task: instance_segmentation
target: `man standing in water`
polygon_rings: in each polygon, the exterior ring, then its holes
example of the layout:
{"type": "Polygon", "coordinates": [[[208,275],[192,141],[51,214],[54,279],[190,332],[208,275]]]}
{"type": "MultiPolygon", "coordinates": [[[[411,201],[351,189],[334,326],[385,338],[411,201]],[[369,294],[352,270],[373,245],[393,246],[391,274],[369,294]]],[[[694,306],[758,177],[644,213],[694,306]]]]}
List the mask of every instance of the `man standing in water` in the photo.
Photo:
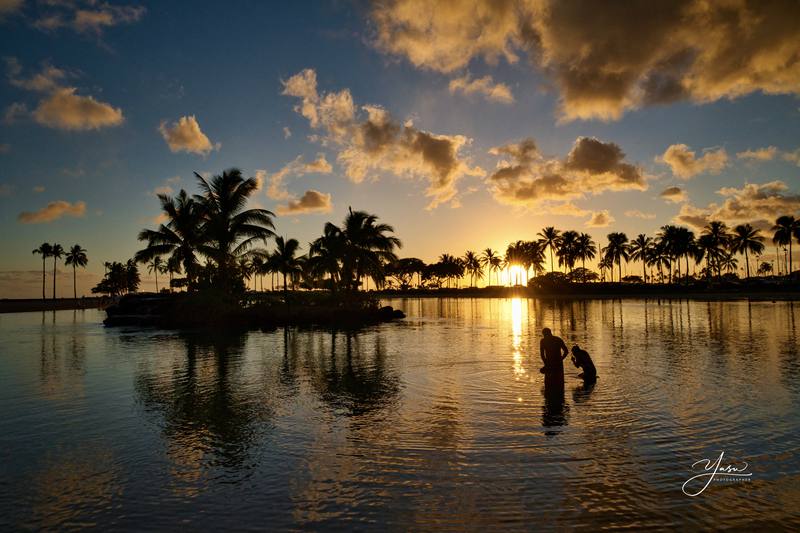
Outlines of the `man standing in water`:
{"type": "Polygon", "coordinates": [[[569,351],[565,343],[560,337],[554,336],[549,328],[543,328],[542,333],[543,337],[540,342],[540,355],[544,363],[544,367],[542,371],[545,375],[545,384],[549,381],[559,381],[563,382],[564,376],[563,360],[567,357],[569,351]]]}

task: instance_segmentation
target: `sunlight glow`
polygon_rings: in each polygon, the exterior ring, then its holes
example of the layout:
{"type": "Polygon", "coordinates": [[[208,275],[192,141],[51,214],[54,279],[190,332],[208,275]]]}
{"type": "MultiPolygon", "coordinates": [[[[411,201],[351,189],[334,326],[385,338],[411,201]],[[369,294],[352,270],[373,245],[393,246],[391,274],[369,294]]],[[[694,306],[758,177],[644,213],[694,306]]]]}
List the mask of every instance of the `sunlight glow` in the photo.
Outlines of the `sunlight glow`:
{"type": "Polygon", "coordinates": [[[522,340],[523,308],[521,298],[513,298],[511,301],[511,314],[512,342],[515,378],[518,380],[526,375],[527,373],[523,365],[521,348],[522,340]]]}
{"type": "Polygon", "coordinates": [[[508,268],[500,272],[499,278],[502,285],[525,285],[527,282],[525,269],[519,265],[513,265],[508,268]]]}

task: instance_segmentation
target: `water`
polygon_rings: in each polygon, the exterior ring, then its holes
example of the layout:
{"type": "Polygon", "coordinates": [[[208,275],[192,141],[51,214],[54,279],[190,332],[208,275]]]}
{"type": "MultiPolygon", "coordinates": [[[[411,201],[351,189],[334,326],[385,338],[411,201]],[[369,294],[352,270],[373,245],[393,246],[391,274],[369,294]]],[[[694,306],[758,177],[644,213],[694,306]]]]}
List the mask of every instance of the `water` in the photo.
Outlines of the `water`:
{"type": "Polygon", "coordinates": [[[409,318],[352,334],[297,330],[229,335],[103,328],[98,310],[0,315],[0,530],[93,527],[118,530],[203,528],[404,530],[411,529],[595,529],[800,527],[800,352],[797,341],[800,304],[791,302],[611,301],[554,302],[520,299],[392,300],[409,318]],[[589,350],[601,376],[594,388],[585,389],[569,364],[564,395],[544,394],[538,354],[538,332],[543,326],[589,350]],[[715,481],[696,498],[681,491],[695,461],[723,453],[725,463],[749,463],[750,482],[715,481]]]}

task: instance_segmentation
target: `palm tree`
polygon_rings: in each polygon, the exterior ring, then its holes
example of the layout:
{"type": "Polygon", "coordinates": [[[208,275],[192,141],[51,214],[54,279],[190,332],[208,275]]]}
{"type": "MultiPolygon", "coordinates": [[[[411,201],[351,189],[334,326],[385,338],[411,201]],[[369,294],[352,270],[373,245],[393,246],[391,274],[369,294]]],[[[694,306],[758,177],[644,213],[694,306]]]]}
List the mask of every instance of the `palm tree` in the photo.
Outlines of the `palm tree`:
{"type": "Polygon", "coordinates": [[[166,271],[169,275],[169,281],[170,291],[172,291],[173,283],[173,274],[181,274],[181,264],[178,257],[174,256],[170,256],[167,260],[166,265],[166,271]]]}
{"type": "Polygon", "coordinates": [[[595,258],[597,250],[596,244],[595,243],[590,235],[586,233],[581,233],[578,237],[576,243],[576,257],[581,260],[583,269],[585,270],[585,263],[588,258],[590,260],[595,258]]]}
{"type": "Polygon", "coordinates": [[[169,255],[168,265],[172,265],[170,273],[176,273],[176,264],[182,265],[187,281],[191,282],[196,273],[196,269],[198,265],[196,254],[202,240],[202,216],[199,204],[182,189],[175,198],[165,195],[158,195],[162,210],[167,219],[166,223],[161,224],[157,230],[143,229],[138,236],[139,241],[147,241],[147,247],[136,253],[135,258],[137,262],[145,263],[157,256],[169,255]]]}
{"type": "Polygon", "coordinates": [[[724,269],[727,273],[735,272],[738,266],[738,262],[732,253],[723,252],[722,256],[719,262],[720,269],[724,269]]]}
{"type": "MultiPolygon", "coordinates": [[[[604,251],[605,258],[609,258],[612,264],[615,262],[618,264],[619,274],[618,282],[622,282],[622,272],[621,263],[622,259],[628,260],[628,237],[623,233],[616,232],[608,234],[607,238],[609,242],[604,251]]],[[[613,270],[612,268],[611,280],[613,283],[613,270]]]]}
{"type": "Polygon", "coordinates": [[[545,227],[542,231],[537,234],[545,248],[550,248],[551,262],[551,272],[554,272],[554,256],[555,250],[560,246],[560,231],[552,227],[545,227]]]}
{"type": "Polygon", "coordinates": [[[521,241],[518,243],[521,253],[522,264],[525,269],[527,278],[529,268],[533,267],[534,271],[537,275],[543,272],[544,256],[544,247],[540,241],[521,241]]]}
{"type": "Polygon", "coordinates": [[[76,278],[76,267],[80,267],[84,268],[88,263],[88,258],[85,250],[80,245],[76,244],[70,248],[65,257],[65,264],[73,266],[73,286],[74,298],[77,299],[76,278]]]}
{"type": "Polygon", "coordinates": [[[164,262],[161,256],[154,256],[147,265],[148,272],[155,274],[155,279],[156,293],[160,292],[159,291],[158,282],[158,273],[162,270],[164,266],[164,262]]]}
{"type": "Polygon", "coordinates": [[[239,169],[233,168],[215,176],[208,181],[195,172],[198,183],[203,194],[195,196],[195,201],[199,203],[203,219],[203,242],[198,248],[201,253],[215,262],[219,270],[220,280],[224,283],[228,283],[228,271],[233,268],[235,260],[246,252],[259,241],[265,244],[269,238],[274,237],[272,218],[274,214],[266,209],[245,209],[248,199],[260,187],[254,178],[244,178],[239,169]]]}
{"type": "Polygon", "coordinates": [[[772,230],[774,232],[773,243],[779,245],[788,246],[788,275],[790,276],[793,271],[792,258],[792,242],[793,238],[800,242],[800,221],[792,216],[786,215],[777,218],[772,230]]]}
{"type": "Polygon", "coordinates": [[[728,245],[730,237],[726,223],[719,221],[710,221],[705,227],[701,236],[707,236],[707,240],[706,245],[711,249],[717,250],[709,257],[714,260],[718,277],[721,277],[722,266],[721,262],[724,254],[724,250],[728,245]]]}
{"type": "Polygon", "coordinates": [[[284,237],[279,236],[275,238],[276,249],[273,255],[273,265],[277,272],[283,274],[283,289],[285,297],[288,289],[287,282],[287,277],[291,278],[301,273],[302,269],[300,258],[295,255],[300,248],[298,240],[292,238],[285,241],[284,237]]]}
{"type": "Polygon", "coordinates": [[[758,254],[762,253],[764,249],[763,238],[758,230],[754,228],[749,224],[741,224],[734,228],[733,236],[730,242],[732,253],[743,253],[745,257],[746,271],[747,279],[750,275],[748,252],[758,254]]]}
{"type": "Polygon", "coordinates": [[[54,262],[53,267],[53,299],[56,300],[56,279],[57,261],[62,257],[64,253],[64,249],[61,245],[56,243],[52,245],[52,248],[50,256],[53,257],[54,262]]]}
{"type": "Polygon", "coordinates": [[[473,251],[467,251],[463,258],[464,266],[470,277],[470,287],[474,287],[474,280],[482,276],[482,269],[481,262],[478,255],[473,251]]]}
{"type": "Polygon", "coordinates": [[[487,268],[488,272],[488,277],[489,283],[491,286],[491,274],[497,259],[499,259],[497,252],[490,248],[486,248],[481,255],[481,261],[483,265],[487,268]]]}
{"type": "Polygon", "coordinates": [[[46,259],[51,256],[53,248],[49,243],[42,243],[40,246],[32,251],[33,254],[41,254],[42,258],[42,298],[44,301],[46,297],[45,293],[46,265],[46,259]]]}
{"type": "Polygon", "coordinates": [[[567,230],[561,235],[560,242],[557,252],[557,255],[559,259],[558,264],[565,267],[565,271],[571,272],[578,257],[578,244],[579,236],[578,232],[571,230],[567,230]]]}
{"type": "Polygon", "coordinates": [[[361,277],[370,276],[378,286],[385,280],[384,265],[392,263],[398,259],[393,250],[403,247],[401,242],[397,237],[387,234],[394,233],[394,228],[390,225],[383,223],[378,223],[378,216],[362,211],[354,211],[350,208],[340,231],[342,241],[340,262],[341,266],[341,279],[345,287],[349,289],[357,289],[361,282],[361,277]]]}
{"type": "Polygon", "coordinates": [[[652,239],[644,234],[639,234],[635,239],[631,241],[629,248],[630,258],[635,261],[641,261],[643,270],[643,280],[646,284],[647,280],[646,268],[652,244],[652,239]]]}
{"type": "Polygon", "coordinates": [[[773,267],[771,263],[767,261],[764,261],[759,265],[757,273],[760,275],[764,275],[765,276],[772,273],[773,269],[773,267]]]}
{"type": "Polygon", "coordinates": [[[316,276],[323,279],[326,275],[330,278],[332,289],[336,290],[340,281],[341,260],[344,256],[346,243],[345,238],[340,228],[334,224],[329,222],[324,225],[323,235],[312,242],[309,248],[309,255],[310,267],[316,276]]]}

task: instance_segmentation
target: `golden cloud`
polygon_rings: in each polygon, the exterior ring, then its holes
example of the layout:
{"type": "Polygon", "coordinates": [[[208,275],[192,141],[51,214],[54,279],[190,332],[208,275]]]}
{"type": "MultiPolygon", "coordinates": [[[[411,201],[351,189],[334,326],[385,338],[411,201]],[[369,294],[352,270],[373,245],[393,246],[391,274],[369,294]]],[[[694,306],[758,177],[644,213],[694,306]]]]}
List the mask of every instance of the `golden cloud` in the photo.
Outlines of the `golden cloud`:
{"type": "Polygon", "coordinates": [[[494,199],[503,204],[524,207],[547,207],[548,202],[569,200],[608,191],[647,190],[646,178],[641,168],[625,161],[625,154],[619,146],[612,142],[604,142],[592,137],[579,137],[564,160],[544,158],[540,155],[533,139],[525,139],[517,143],[492,148],[490,154],[510,156],[512,161],[500,160],[497,168],[486,180],[494,199]]]}
{"type": "Polygon", "coordinates": [[[181,117],[178,121],[169,126],[163,120],[159,126],[159,131],[173,153],[182,151],[202,155],[206,155],[213,150],[219,150],[221,143],[212,144],[208,137],[203,133],[194,115],[181,117]]]}
{"type": "Polygon", "coordinates": [[[514,103],[514,98],[509,86],[503,83],[495,83],[492,77],[488,75],[481,78],[473,79],[472,80],[468,74],[461,77],[452,79],[449,83],[449,89],[450,93],[454,94],[459,92],[465,95],[479,95],[490,101],[508,104],[514,103]]]}
{"type": "Polygon", "coordinates": [[[754,149],[749,149],[736,154],[737,158],[758,161],[768,161],[774,159],[778,152],[777,147],[773,146],[754,149]]]}
{"type": "MultiPolygon", "coordinates": [[[[326,158],[325,154],[319,153],[314,161],[309,162],[305,162],[302,155],[297,157],[278,171],[269,177],[269,185],[267,191],[267,196],[272,199],[279,200],[284,200],[292,197],[285,188],[284,183],[285,178],[292,176],[301,176],[307,174],[328,174],[332,172],[332,167],[326,158]]],[[[256,171],[256,178],[259,184],[259,189],[262,187],[263,181],[266,176],[266,172],[262,170],[256,171]]]]}
{"type": "Polygon", "coordinates": [[[615,220],[613,216],[611,216],[608,210],[602,210],[593,213],[591,218],[586,222],[586,227],[596,227],[594,228],[606,227],[612,224],[615,220]]]}
{"type": "Polygon", "coordinates": [[[390,173],[400,177],[421,178],[429,181],[426,193],[431,199],[428,208],[434,208],[442,203],[454,200],[457,193],[457,183],[463,176],[484,174],[481,168],[474,167],[459,153],[471,140],[459,135],[441,135],[419,130],[409,121],[401,124],[380,106],[366,105],[361,107],[362,117],[358,115],[349,90],[320,94],[317,90],[316,73],[311,69],[306,69],[284,82],[284,94],[300,98],[302,102],[294,109],[308,119],[311,127],[324,132],[320,139],[323,145],[335,145],[338,150],[337,160],[350,180],[357,183],[364,181],[370,174],[390,173]]]}
{"type": "Polygon", "coordinates": [[[466,67],[476,57],[492,63],[503,57],[509,63],[516,62],[520,53],[526,52],[532,63],[554,81],[560,96],[560,113],[562,120],[587,119],[617,120],[627,110],[642,106],[685,100],[702,103],[735,98],[758,91],[768,94],[800,94],[800,62],[796,60],[800,50],[796,20],[800,20],[800,4],[793,0],[776,0],[767,2],[686,0],[653,3],[647,0],[598,3],[593,0],[560,1],[554,0],[386,0],[376,3],[371,12],[378,48],[387,53],[407,58],[414,66],[446,73],[466,67]]]}
{"type": "Polygon", "coordinates": [[[37,28],[44,31],[52,31],[63,27],[68,28],[80,33],[92,33],[100,36],[105,29],[122,24],[129,24],[139,21],[146,12],[145,6],[127,5],[116,5],[105,2],[101,3],[93,1],[79,2],[45,2],[46,9],[41,12],[39,18],[32,24],[37,28]]]}
{"type": "Polygon", "coordinates": [[[679,187],[675,186],[671,186],[662,191],[660,195],[663,199],[669,202],[676,203],[681,203],[687,201],[687,196],[685,191],[679,187]]]}
{"type": "Polygon", "coordinates": [[[800,194],[788,192],[789,188],[783,181],[778,180],[761,184],[745,184],[742,188],[726,187],[721,189],[716,193],[723,197],[723,203],[710,203],[705,207],[701,208],[685,203],[675,218],[676,222],[687,224],[696,228],[701,228],[712,220],[720,220],[731,225],[743,223],[750,223],[759,228],[766,228],[772,225],[776,218],[783,215],[800,215],[800,194]]]}
{"type": "Polygon", "coordinates": [[[45,207],[33,212],[23,212],[18,215],[18,221],[25,224],[45,223],[57,220],[65,216],[76,217],[84,217],[87,205],[83,201],[79,201],[72,203],[61,200],[48,203],[45,207]]]}
{"type": "Polygon", "coordinates": [[[284,206],[277,206],[277,213],[281,215],[290,214],[329,213],[332,209],[331,194],[324,193],[314,190],[308,190],[298,199],[292,199],[284,206]]]}
{"type": "Polygon", "coordinates": [[[41,101],[33,113],[33,117],[39,124],[50,127],[68,130],[89,130],[120,125],[124,120],[122,110],[88,96],[82,96],[75,94],[75,88],[67,87],[57,89],[48,97],[41,101]]]}
{"type": "Polygon", "coordinates": [[[624,213],[626,217],[632,218],[649,219],[655,219],[656,215],[652,213],[646,213],[639,210],[629,210],[624,213]]]}
{"type": "Polygon", "coordinates": [[[724,148],[706,151],[700,158],[686,144],[673,144],[660,156],[656,158],[656,161],[668,165],[671,169],[673,174],[678,177],[685,180],[690,178],[698,174],[706,172],[713,174],[718,174],[728,165],[728,155],[724,148]]]}

